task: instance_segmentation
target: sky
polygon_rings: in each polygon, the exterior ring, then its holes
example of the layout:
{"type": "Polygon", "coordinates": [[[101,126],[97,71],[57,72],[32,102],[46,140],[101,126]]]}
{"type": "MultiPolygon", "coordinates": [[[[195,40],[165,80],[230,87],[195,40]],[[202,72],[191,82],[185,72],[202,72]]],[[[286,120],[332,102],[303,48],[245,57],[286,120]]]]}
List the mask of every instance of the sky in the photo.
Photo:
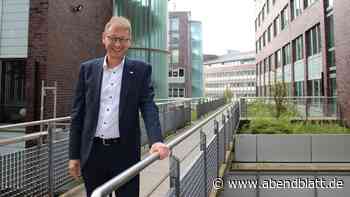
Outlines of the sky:
{"type": "Polygon", "coordinates": [[[254,12],[254,0],[169,0],[169,11],[191,11],[191,20],[198,20],[202,22],[203,34],[203,54],[211,54],[222,55],[226,53],[228,49],[234,50],[238,50],[242,52],[247,51],[253,51],[255,47],[254,12]]]}

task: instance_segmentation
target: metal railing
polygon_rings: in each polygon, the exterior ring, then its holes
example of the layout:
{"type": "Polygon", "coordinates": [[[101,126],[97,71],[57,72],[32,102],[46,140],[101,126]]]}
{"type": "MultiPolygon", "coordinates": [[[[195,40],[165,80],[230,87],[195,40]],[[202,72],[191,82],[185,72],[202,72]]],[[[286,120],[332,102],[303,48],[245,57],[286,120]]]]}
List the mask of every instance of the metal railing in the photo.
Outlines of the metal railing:
{"type": "MultiPolygon", "coordinates": [[[[61,190],[65,186],[73,181],[73,178],[69,176],[68,172],[69,128],[70,117],[59,118],[0,126],[0,130],[10,129],[16,127],[27,127],[43,125],[46,129],[42,132],[39,132],[9,139],[0,139],[0,197],[9,197],[44,196],[48,195],[53,196],[61,190]]],[[[191,117],[190,113],[191,107],[191,100],[183,100],[181,101],[174,101],[158,104],[162,129],[164,131],[175,131],[177,128],[185,126],[187,122],[191,121],[191,117]],[[172,121],[175,119],[180,119],[175,117],[182,117],[181,121],[172,121]]],[[[141,136],[143,144],[147,144],[146,136],[143,128],[141,136]]],[[[141,121],[141,129],[144,122],[141,121]]]]}
{"type": "MultiPolygon", "coordinates": [[[[337,101],[337,97],[310,96],[304,97],[284,97],[282,102],[284,106],[290,112],[295,115],[295,119],[307,120],[308,119],[340,119],[341,115],[339,105],[337,101]]],[[[240,99],[241,114],[241,118],[247,118],[245,119],[253,118],[256,116],[260,116],[263,114],[255,112],[260,112],[264,111],[268,108],[271,113],[264,113],[263,116],[265,117],[270,116],[274,116],[275,110],[275,97],[244,97],[240,99]]]]}
{"type": "MultiPolygon", "coordinates": [[[[0,129],[4,129],[16,127],[26,127],[40,125],[47,125],[47,130],[45,131],[10,139],[0,140],[0,149],[4,146],[12,144],[23,143],[31,141],[31,145],[28,147],[21,150],[0,155],[0,197],[44,196],[48,194],[52,197],[55,190],[62,185],[60,184],[72,181],[72,178],[68,176],[67,166],[68,158],[68,145],[67,140],[61,140],[54,128],[58,126],[54,123],[70,121],[70,117],[64,117],[62,118],[51,119],[40,121],[36,121],[11,125],[0,126],[0,129]],[[56,150],[59,145],[60,147],[59,151],[56,150]],[[59,162],[66,162],[60,165],[59,162]]],[[[66,130],[66,128],[60,129],[55,129],[61,132],[66,130]]]]}
{"type": "MultiPolygon", "coordinates": [[[[219,168],[221,164],[225,162],[225,154],[228,149],[229,144],[233,142],[234,135],[239,124],[239,106],[237,102],[233,104],[229,104],[222,108],[176,138],[168,143],[167,146],[172,150],[178,145],[196,132],[200,132],[200,153],[195,158],[184,174],[180,174],[180,160],[173,152],[170,157],[170,166],[169,168],[170,188],[166,196],[194,196],[207,196],[212,189],[212,180],[219,175],[219,168]],[[211,128],[214,134],[208,141],[207,139],[207,135],[203,130],[203,126],[212,121],[215,125],[211,128]],[[222,124],[220,128],[217,118],[222,115],[222,124]]],[[[159,160],[159,154],[151,154],[142,160],[96,189],[93,193],[91,197],[99,197],[108,195],[122,186],[138,174],[144,169],[159,160]]]]}
{"type": "Polygon", "coordinates": [[[196,107],[197,115],[198,118],[203,116],[205,114],[212,110],[224,105],[225,103],[225,98],[220,98],[218,99],[212,100],[205,102],[199,102],[196,107]]]}

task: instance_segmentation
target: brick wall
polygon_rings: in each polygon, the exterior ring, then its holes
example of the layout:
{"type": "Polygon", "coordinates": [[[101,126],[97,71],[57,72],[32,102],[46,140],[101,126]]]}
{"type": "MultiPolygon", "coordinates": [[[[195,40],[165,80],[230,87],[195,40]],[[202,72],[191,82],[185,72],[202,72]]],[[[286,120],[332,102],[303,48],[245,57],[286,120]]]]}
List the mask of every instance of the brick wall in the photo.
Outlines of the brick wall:
{"type": "MultiPolygon", "coordinates": [[[[189,19],[190,21],[190,15],[186,12],[172,12],[171,11],[170,16],[177,16],[179,19],[179,36],[180,34],[179,41],[179,64],[177,65],[173,65],[173,68],[185,68],[185,97],[192,97],[192,88],[191,73],[192,69],[191,60],[191,47],[190,28],[189,30],[190,26],[189,19]]],[[[171,87],[176,87],[174,86],[168,86],[171,87]]]]}
{"type": "MultiPolygon", "coordinates": [[[[57,99],[57,117],[68,116],[70,113],[73,89],[78,76],[79,67],[80,63],[88,59],[105,55],[101,40],[101,36],[103,31],[104,25],[112,15],[112,0],[105,0],[101,1],[89,0],[60,1],[54,0],[31,0],[30,5],[29,34],[29,51],[26,70],[26,86],[27,120],[36,120],[40,118],[40,102],[41,80],[45,80],[46,85],[53,86],[56,80],[58,84],[57,99]],[[80,12],[72,12],[72,7],[82,4],[83,8],[80,12]]],[[[45,104],[45,118],[52,118],[53,102],[52,93],[49,91],[45,104]]]]}
{"type": "Polygon", "coordinates": [[[338,102],[340,103],[341,109],[342,114],[346,122],[347,126],[350,126],[350,77],[349,79],[350,73],[350,25],[348,21],[349,17],[350,9],[350,0],[335,0],[334,3],[334,22],[335,44],[336,64],[337,74],[336,72],[338,102]]]}

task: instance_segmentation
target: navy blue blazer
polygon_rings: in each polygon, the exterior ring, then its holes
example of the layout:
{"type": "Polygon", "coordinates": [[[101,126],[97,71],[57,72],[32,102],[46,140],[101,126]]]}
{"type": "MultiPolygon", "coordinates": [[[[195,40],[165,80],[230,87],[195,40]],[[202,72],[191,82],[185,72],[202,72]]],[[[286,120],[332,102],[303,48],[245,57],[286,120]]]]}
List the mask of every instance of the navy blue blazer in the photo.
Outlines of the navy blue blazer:
{"type": "MultiPolygon", "coordinates": [[[[162,142],[162,137],[158,109],[154,102],[154,92],[151,80],[152,67],[144,62],[125,58],[121,86],[119,110],[119,126],[121,143],[125,149],[125,155],[112,155],[130,162],[130,165],[140,160],[140,138],[139,109],[145,122],[149,143],[162,142]]],[[[80,159],[82,169],[88,158],[93,144],[93,139],[95,135],[99,114],[101,86],[103,74],[103,64],[104,58],[98,58],[82,63],[81,65],[72,106],[70,140],[69,159],[80,159]]]]}

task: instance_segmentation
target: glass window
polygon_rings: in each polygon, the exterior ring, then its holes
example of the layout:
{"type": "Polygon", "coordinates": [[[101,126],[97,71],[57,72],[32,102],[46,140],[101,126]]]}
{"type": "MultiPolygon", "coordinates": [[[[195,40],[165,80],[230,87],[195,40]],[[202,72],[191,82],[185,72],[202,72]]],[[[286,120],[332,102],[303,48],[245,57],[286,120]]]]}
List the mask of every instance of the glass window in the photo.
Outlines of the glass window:
{"type": "Polygon", "coordinates": [[[287,27],[289,19],[288,16],[287,5],[281,12],[281,30],[283,30],[287,27]]]}
{"type": "Polygon", "coordinates": [[[170,18],[170,31],[179,31],[179,18],[175,17],[171,17],[173,18],[170,18]]]}
{"type": "Polygon", "coordinates": [[[181,68],[179,70],[179,77],[184,77],[184,70],[185,69],[181,68]]]}
{"type": "Polygon", "coordinates": [[[255,31],[257,31],[257,19],[255,19],[255,31]]]}
{"type": "Polygon", "coordinates": [[[178,71],[176,70],[174,70],[172,75],[174,76],[172,77],[177,77],[178,75],[178,71]]]}
{"type": "Polygon", "coordinates": [[[270,10],[270,0],[267,0],[266,3],[266,13],[268,14],[270,10]]]}
{"type": "Polygon", "coordinates": [[[327,34],[327,46],[328,44],[327,48],[331,48],[334,47],[334,22],[333,15],[331,15],[327,17],[326,26],[327,32],[326,30],[327,34]]]}
{"type": "Polygon", "coordinates": [[[271,24],[268,28],[267,33],[267,41],[270,42],[271,40],[271,32],[272,26],[271,24]]]}
{"type": "Polygon", "coordinates": [[[304,89],[303,85],[303,81],[297,81],[299,82],[295,82],[295,96],[303,96],[304,89]]]}
{"type": "Polygon", "coordinates": [[[261,45],[261,36],[258,41],[259,46],[259,50],[260,52],[262,48],[261,45]]]}
{"type": "Polygon", "coordinates": [[[265,4],[262,9],[262,21],[264,21],[265,17],[265,4]]]}
{"type": "Polygon", "coordinates": [[[171,56],[171,63],[174,64],[178,64],[179,62],[179,49],[172,49],[171,56]]]}
{"type": "Polygon", "coordinates": [[[291,15],[293,21],[297,16],[301,15],[302,10],[300,0],[292,0],[291,5],[291,15]]]}
{"type": "Polygon", "coordinates": [[[306,8],[310,6],[312,4],[318,0],[304,0],[304,8],[306,8]]]}
{"type": "Polygon", "coordinates": [[[170,32],[170,47],[173,48],[178,48],[179,46],[179,32],[170,32]]]}
{"type": "Polygon", "coordinates": [[[336,78],[330,78],[330,96],[337,96],[336,85],[336,78]]]}
{"type": "Polygon", "coordinates": [[[308,96],[322,96],[322,90],[321,83],[321,79],[316,79],[318,80],[309,80],[308,83],[308,91],[310,95],[308,96]]]}
{"type": "Polygon", "coordinates": [[[300,36],[293,41],[293,48],[295,56],[295,61],[297,61],[303,59],[303,37],[302,35],[300,36]]]}
{"type": "Polygon", "coordinates": [[[326,0],[325,2],[327,10],[329,9],[333,9],[334,4],[334,0],[326,0]]]}
{"type": "Polygon", "coordinates": [[[275,58],[276,68],[281,66],[281,50],[279,50],[275,52],[275,58]]]}
{"type": "Polygon", "coordinates": [[[173,97],[172,90],[172,88],[169,88],[168,91],[169,91],[168,94],[169,97],[173,97]]]}
{"type": "Polygon", "coordinates": [[[307,52],[308,56],[311,56],[321,52],[321,37],[320,28],[318,24],[317,26],[316,26],[307,32],[307,45],[308,43],[307,52]]]}
{"type": "Polygon", "coordinates": [[[279,15],[275,18],[274,22],[273,26],[274,24],[274,37],[277,36],[280,30],[280,20],[279,15]]]}
{"type": "Polygon", "coordinates": [[[8,59],[0,61],[0,84],[1,88],[0,97],[0,121],[8,122],[9,121],[24,121],[18,119],[14,120],[13,118],[18,115],[19,110],[24,107],[25,101],[25,60],[19,59],[8,59]]]}
{"type": "Polygon", "coordinates": [[[178,88],[173,88],[173,97],[178,97],[179,93],[178,95],[178,88]]]}
{"type": "Polygon", "coordinates": [[[291,57],[290,44],[288,44],[282,48],[283,61],[282,63],[283,65],[287,65],[291,63],[291,57]]]}
{"type": "Polygon", "coordinates": [[[334,49],[332,50],[328,50],[327,55],[327,65],[330,67],[336,66],[335,63],[335,53],[334,49]]]}
{"type": "Polygon", "coordinates": [[[267,46],[266,45],[266,32],[264,32],[262,37],[263,41],[263,47],[267,46]]]}
{"type": "Polygon", "coordinates": [[[179,88],[179,97],[184,97],[184,88],[179,88]]]}

